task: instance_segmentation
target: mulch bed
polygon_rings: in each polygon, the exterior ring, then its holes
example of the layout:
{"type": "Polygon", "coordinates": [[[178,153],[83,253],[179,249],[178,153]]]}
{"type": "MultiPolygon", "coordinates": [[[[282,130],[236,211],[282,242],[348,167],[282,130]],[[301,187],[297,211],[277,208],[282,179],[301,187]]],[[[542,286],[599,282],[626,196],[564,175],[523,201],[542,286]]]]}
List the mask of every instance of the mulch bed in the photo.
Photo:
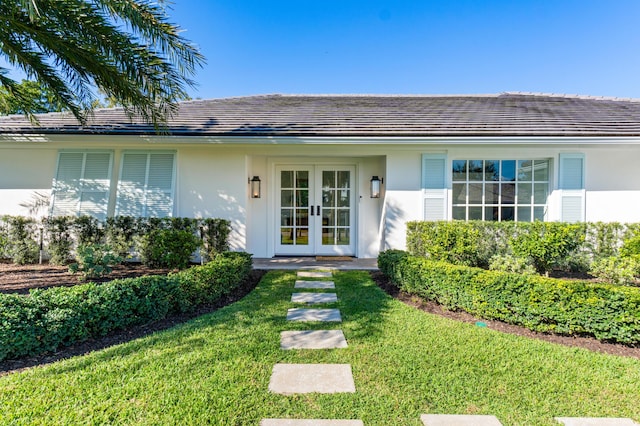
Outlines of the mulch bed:
{"type": "Polygon", "coordinates": [[[435,302],[424,300],[417,296],[400,291],[398,287],[391,283],[382,272],[377,271],[372,273],[372,277],[377,284],[381,288],[391,296],[409,305],[426,312],[455,320],[474,324],[483,323],[488,328],[502,332],[533,338],[567,346],[585,348],[592,351],[609,354],[629,357],[640,358],[640,347],[632,347],[620,344],[604,343],[594,338],[575,336],[565,336],[554,334],[535,332],[523,327],[498,321],[481,319],[463,311],[450,311],[435,302]]]}

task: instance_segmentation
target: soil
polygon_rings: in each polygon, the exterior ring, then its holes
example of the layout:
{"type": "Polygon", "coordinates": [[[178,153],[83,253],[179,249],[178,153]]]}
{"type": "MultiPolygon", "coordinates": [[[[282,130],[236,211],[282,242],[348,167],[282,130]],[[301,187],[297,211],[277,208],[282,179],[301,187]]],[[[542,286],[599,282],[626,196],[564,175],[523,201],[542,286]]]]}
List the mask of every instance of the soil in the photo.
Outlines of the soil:
{"type": "MultiPolygon", "coordinates": [[[[241,299],[254,289],[266,271],[262,270],[254,270],[248,279],[239,286],[236,292],[215,304],[203,306],[193,313],[176,315],[151,323],[112,333],[102,338],[92,339],[63,348],[53,353],[47,353],[42,355],[14,360],[5,360],[0,362],[0,376],[35,366],[47,364],[63,359],[85,354],[151,334],[155,332],[167,329],[201,315],[209,313],[241,299]]],[[[380,272],[372,272],[372,276],[376,283],[391,296],[409,305],[427,312],[448,318],[469,323],[483,323],[489,328],[498,331],[537,339],[563,345],[584,348],[597,352],[630,357],[640,358],[640,347],[631,347],[619,344],[605,343],[589,337],[574,337],[534,332],[525,328],[503,322],[481,319],[464,312],[449,311],[436,303],[423,300],[418,297],[402,292],[380,272]]],[[[79,281],[76,275],[70,274],[67,267],[46,264],[40,265],[15,265],[8,263],[0,263],[0,293],[28,293],[29,289],[77,285],[79,281]]],[[[165,274],[171,271],[166,269],[152,269],[136,263],[129,263],[115,267],[113,273],[99,280],[93,280],[98,282],[121,278],[135,277],[153,274],[165,274]]]]}
{"type": "Polygon", "coordinates": [[[482,319],[462,311],[450,311],[435,302],[424,300],[419,297],[400,291],[398,287],[389,281],[381,271],[372,272],[372,276],[377,285],[391,296],[409,305],[426,312],[459,321],[476,324],[498,331],[541,340],[567,346],[584,348],[596,352],[629,357],[640,358],[640,347],[633,347],[620,344],[602,342],[594,338],[578,336],[564,336],[555,334],[535,332],[519,326],[499,321],[482,319]]]}

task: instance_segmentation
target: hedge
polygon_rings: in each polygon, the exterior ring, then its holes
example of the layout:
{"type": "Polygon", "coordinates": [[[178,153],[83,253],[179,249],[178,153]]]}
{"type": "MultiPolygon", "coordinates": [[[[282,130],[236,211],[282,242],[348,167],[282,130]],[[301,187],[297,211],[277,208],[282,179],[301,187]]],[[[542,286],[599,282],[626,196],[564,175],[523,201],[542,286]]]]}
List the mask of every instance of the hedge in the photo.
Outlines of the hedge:
{"type": "Polygon", "coordinates": [[[101,337],[112,331],[158,320],[175,313],[191,312],[204,303],[213,303],[234,290],[250,273],[252,266],[251,255],[246,253],[227,252],[218,255],[209,263],[165,276],[148,276],[136,278],[114,280],[103,284],[89,283],[72,287],[58,287],[42,290],[32,290],[29,295],[0,294],[0,360],[38,354],[90,338],[101,337]]]}
{"type": "Polygon", "coordinates": [[[451,310],[462,310],[483,318],[499,320],[523,326],[535,331],[571,335],[588,335],[604,341],[635,345],[640,345],[640,288],[548,278],[539,276],[485,270],[478,268],[455,265],[441,261],[434,261],[399,251],[391,250],[379,254],[378,265],[382,272],[403,291],[434,301],[451,310]]]}

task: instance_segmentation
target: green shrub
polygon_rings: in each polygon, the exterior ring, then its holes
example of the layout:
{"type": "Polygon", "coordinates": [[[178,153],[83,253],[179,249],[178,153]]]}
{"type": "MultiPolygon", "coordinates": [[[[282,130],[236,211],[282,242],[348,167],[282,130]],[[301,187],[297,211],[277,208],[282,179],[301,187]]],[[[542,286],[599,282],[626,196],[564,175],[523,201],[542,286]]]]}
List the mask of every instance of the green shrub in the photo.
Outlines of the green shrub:
{"type": "Polygon", "coordinates": [[[213,259],[217,254],[229,250],[229,245],[228,238],[231,231],[230,221],[221,219],[206,218],[201,220],[201,227],[200,231],[202,236],[203,250],[202,256],[205,261],[213,259]]]}
{"type": "Polygon", "coordinates": [[[188,266],[192,255],[199,246],[201,242],[199,238],[191,232],[182,230],[174,230],[156,229],[143,236],[138,239],[138,248],[142,263],[152,267],[162,267],[183,269],[188,266]]]}
{"type": "Polygon", "coordinates": [[[193,311],[201,303],[214,303],[222,296],[228,294],[249,276],[251,269],[251,255],[244,253],[222,253],[209,263],[167,276],[148,276],[136,278],[115,280],[102,284],[89,283],[71,287],[62,287],[31,291],[29,296],[10,294],[0,294],[0,360],[42,353],[55,350],[61,346],[91,338],[103,336],[112,331],[161,319],[172,313],[193,311]]]}
{"type": "Polygon", "coordinates": [[[598,259],[592,263],[590,272],[592,275],[614,284],[623,285],[629,285],[635,283],[635,278],[638,274],[640,270],[640,264],[635,257],[621,257],[609,257],[598,259]]]}
{"type": "Polygon", "coordinates": [[[640,235],[635,235],[623,241],[622,246],[620,250],[620,255],[624,257],[636,257],[636,258],[640,257],[640,235]]]}
{"type": "Polygon", "coordinates": [[[439,222],[408,222],[407,227],[407,248],[410,253],[436,260],[441,260],[463,265],[478,265],[479,255],[480,232],[470,223],[454,221],[454,222],[441,221],[439,222]]]}
{"type": "Polygon", "coordinates": [[[498,255],[493,256],[490,260],[489,269],[491,270],[524,274],[535,274],[536,272],[534,266],[525,259],[511,255],[498,255]]]}
{"type": "Polygon", "coordinates": [[[452,310],[463,310],[486,319],[495,319],[524,326],[536,331],[572,335],[591,335],[601,340],[634,345],[640,344],[640,288],[591,283],[579,281],[568,281],[537,276],[491,271],[434,261],[414,256],[383,252],[379,258],[379,264],[386,265],[383,272],[404,291],[435,301],[452,310]],[[392,266],[391,258],[395,259],[396,264],[392,266]]]}
{"type": "Polygon", "coordinates": [[[35,220],[28,218],[17,216],[8,216],[4,218],[8,226],[8,254],[15,264],[24,264],[37,263],[39,252],[39,246],[35,239],[35,220]]]}
{"type": "Polygon", "coordinates": [[[67,216],[55,216],[57,217],[45,218],[43,221],[48,241],[47,250],[50,256],[50,263],[58,265],[65,265],[71,257],[71,250],[73,243],[71,234],[74,218],[67,216]]]}
{"type": "Polygon", "coordinates": [[[573,251],[579,248],[584,240],[584,227],[580,224],[557,223],[555,222],[535,222],[528,225],[528,232],[521,234],[510,241],[510,243],[515,254],[520,257],[529,258],[539,273],[548,273],[555,266],[557,266],[567,259],[568,255],[573,251]]]}
{"type": "Polygon", "coordinates": [[[106,242],[121,258],[129,258],[134,245],[134,238],[138,233],[137,223],[136,218],[128,216],[118,216],[114,217],[107,217],[105,224],[105,234],[106,242]]]}
{"type": "Polygon", "coordinates": [[[80,279],[83,280],[102,277],[111,273],[114,266],[121,263],[123,259],[115,254],[109,246],[105,245],[88,243],[78,246],[76,253],[76,262],[69,265],[69,271],[74,274],[81,273],[80,279]]]}
{"type": "Polygon", "coordinates": [[[85,215],[75,218],[73,226],[75,233],[76,241],[78,245],[93,244],[101,244],[105,242],[105,232],[103,227],[103,223],[94,217],[85,215]]]}

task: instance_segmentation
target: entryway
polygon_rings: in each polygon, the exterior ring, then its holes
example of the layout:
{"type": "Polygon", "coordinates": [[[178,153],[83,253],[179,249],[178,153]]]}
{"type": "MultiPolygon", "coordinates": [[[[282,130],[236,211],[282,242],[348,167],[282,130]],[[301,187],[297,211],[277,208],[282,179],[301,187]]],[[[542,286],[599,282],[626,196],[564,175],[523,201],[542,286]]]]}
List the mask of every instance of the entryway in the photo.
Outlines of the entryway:
{"type": "Polygon", "coordinates": [[[356,228],[355,199],[355,165],[276,165],[276,172],[275,255],[344,255],[348,256],[355,255],[356,228]]]}

